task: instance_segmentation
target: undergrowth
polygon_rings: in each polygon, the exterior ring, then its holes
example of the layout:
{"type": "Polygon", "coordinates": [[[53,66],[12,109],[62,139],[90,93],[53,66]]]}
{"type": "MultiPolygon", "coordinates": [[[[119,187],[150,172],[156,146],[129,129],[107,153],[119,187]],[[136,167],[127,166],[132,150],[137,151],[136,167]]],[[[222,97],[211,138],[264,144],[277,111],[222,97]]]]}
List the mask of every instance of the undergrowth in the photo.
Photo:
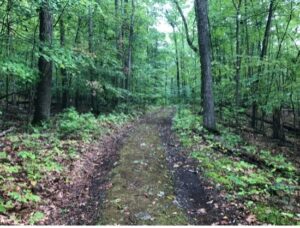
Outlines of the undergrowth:
{"type": "Polygon", "coordinates": [[[267,150],[260,150],[254,145],[249,145],[243,142],[240,136],[233,133],[228,129],[220,125],[219,128],[221,132],[221,136],[216,136],[203,129],[201,123],[201,117],[192,113],[189,109],[179,109],[173,121],[173,126],[180,138],[181,143],[192,151],[190,155],[198,160],[205,176],[214,182],[224,187],[228,193],[228,199],[239,200],[243,202],[252,212],[256,214],[257,219],[265,223],[281,225],[282,224],[300,224],[299,218],[300,214],[298,205],[299,195],[299,178],[297,168],[281,154],[273,153],[267,150]],[[243,158],[253,158],[253,162],[248,161],[243,158]]]}
{"type": "Polygon", "coordinates": [[[0,138],[0,221],[15,224],[35,224],[45,217],[44,213],[36,209],[38,204],[44,200],[40,193],[44,191],[44,182],[50,177],[56,179],[63,178],[63,174],[68,168],[72,161],[78,158],[80,154],[79,145],[88,146],[88,143],[104,134],[122,126],[135,118],[140,113],[135,113],[131,115],[126,115],[122,113],[115,113],[96,117],[90,113],[86,114],[78,114],[74,108],[70,108],[61,114],[52,119],[40,127],[35,127],[31,126],[27,132],[11,133],[4,138],[0,138]],[[21,212],[25,209],[31,209],[30,215],[21,212]]]}

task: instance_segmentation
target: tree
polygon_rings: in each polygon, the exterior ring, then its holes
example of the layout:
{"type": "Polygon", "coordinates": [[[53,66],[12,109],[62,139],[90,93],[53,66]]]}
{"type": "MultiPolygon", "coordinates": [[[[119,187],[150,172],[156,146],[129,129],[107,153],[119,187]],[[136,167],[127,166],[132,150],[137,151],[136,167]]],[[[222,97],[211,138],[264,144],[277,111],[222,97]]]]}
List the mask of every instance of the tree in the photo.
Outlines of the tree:
{"type": "MultiPolygon", "coordinates": [[[[67,108],[68,104],[68,84],[67,86],[68,80],[68,76],[67,71],[65,67],[61,67],[62,83],[62,109],[63,109],[67,108]]],[[[64,20],[63,15],[62,16],[60,19],[60,43],[62,48],[66,47],[65,46],[65,24],[64,20]]]]}
{"type": "MultiPolygon", "coordinates": [[[[37,85],[36,91],[35,110],[33,119],[33,123],[40,123],[47,120],[50,116],[51,106],[51,94],[52,72],[52,61],[47,59],[42,55],[41,55],[38,62],[39,78],[37,85]]],[[[39,11],[39,18],[40,24],[39,28],[40,34],[39,36],[40,40],[40,52],[42,53],[46,51],[47,49],[51,48],[53,28],[51,27],[53,26],[52,15],[49,0],[44,0],[46,1],[42,1],[39,11]]]]}
{"type": "Polygon", "coordinates": [[[199,50],[201,66],[202,87],[203,89],[202,93],[203,95],[203,124],[206,129],[214,131],[216,130],[216,125],[214,105],[213,88],[212,74],[211,67],[211,59],[210,40],[210,36],[208,18],[208,4],[207,0],[195,0],[195,10],[197,22],[198,34],[199,50]]]}
{"type": "MultiPolygon", "coordinates": [[[[241,54],[240,35],[241,16],[241,10],[242,0],[238,0],[237,4],[235,1],[236,0],[233,0],[233,3],[236,10],[236,74],[235,78],[236,82],[236,89],[235,93],[236,101],[236,107],[238,108],[240,105],[240,89],[241,65],[242,57],[241,59],[242,52],[241,54]]],[[[236,118],[238,121],[238,116],[236,118]]]]}
{"type": "MultiPolygon", "coordinates": [[[[273,16],[275,8],[274,6],[275,2],[275,0],[271,0],[270,3],[268,12],[268,16],[264,34],[261,51],[260,54],[260,59],[262,62],[265,58],[266,57],[269,45],[269,41],[273,16]]],[[[257,121],[258,103],[256,99],[256,97],[252,104],[252,120],[251,124],[253,128],[256,128],[257,126],[257,121]]],[[[258,71],[258,77],[255,82],[254,87],[254,93],[255,95],[258,88],[259,78],[259,77],[263,70],[263,66],[261,65],[260,64],[258,71]]]]}

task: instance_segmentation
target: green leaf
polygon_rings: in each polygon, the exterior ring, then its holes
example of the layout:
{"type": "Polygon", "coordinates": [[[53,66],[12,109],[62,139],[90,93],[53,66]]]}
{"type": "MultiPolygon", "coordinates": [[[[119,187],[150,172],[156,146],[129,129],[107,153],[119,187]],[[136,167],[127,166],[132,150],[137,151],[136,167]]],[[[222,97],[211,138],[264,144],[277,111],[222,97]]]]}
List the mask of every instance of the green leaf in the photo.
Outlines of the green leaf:
{"type": "Polygon", "coordinates": [[[5,213],[6,211],[6,209],[2,203],[0,201],[0,213],[5,213]]]}
{"type": "Polygon", "coordinates": [[[30,225],[33,225],[42,220],[45,216],[46,215],[42,212],[38,211],[36,212],[30,217],[29,222],[30,225]]]}
{"type": "Polygon", "coordinates": [[[7,156],[6,152],[0,152],[0,159],[6,159],[7,157],[7,156]]]}

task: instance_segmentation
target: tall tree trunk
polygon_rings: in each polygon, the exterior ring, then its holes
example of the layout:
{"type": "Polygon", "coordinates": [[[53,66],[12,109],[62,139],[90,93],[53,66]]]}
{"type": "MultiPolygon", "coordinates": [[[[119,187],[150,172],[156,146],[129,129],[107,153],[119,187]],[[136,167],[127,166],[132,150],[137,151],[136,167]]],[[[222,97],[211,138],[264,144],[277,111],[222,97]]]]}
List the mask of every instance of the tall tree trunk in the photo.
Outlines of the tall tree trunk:
{"type": "Polygon", "coordinates": [[[129,3],[128,0],[124,0],[121,2],[122,6],[122,19],[123,17],[122,24],[121,37],[122,43],[121,41],[122,47],[122,58],[124,79],[122,81],[122,88],[126,89],[127,73],[127,66],[126,68],[127,60],[127,48],[125,44],[126,34],[128,26],[129,28],[128,15],[128,7],[129,3]]]}
{"type": "Polygon", "coordinates": [[[130,90],[131,79],[132,75],[132,67],[133,47],[134,29],[135,11],[135,0],[132,0],[131,3],[131,8],[130,25],[129,29],[128,48],[127,57],[126,70],[126,89],[129,90],[130,90]]]}
{"type": "MultiPolygon", "coordinates": [[[[240,78],[241,66],[242,56],[241,58],[242,52],[240,43],[240,34],[241,16],[241,8],[242,0],[238,0],[238,3],[235,3],[235,0],[233,0],[233,3],[235,7],[236,11],[236,74],[235,78],[236,84],[235,92],[236,102],[236,107],[237,109],[240,105],[240,78]]],[[[238,120],[238,116],[236,116],[237,121],[238,120]]]]}
{"type": "MultiPolygon", "coordinates": [[[[135,10],[135,0],[131,0],[131,12],[129,24],[129,25],[128,45],[125,52],[124,61],[124,69],[123,69],[125,77],[124,87],[126,90],[130,90],[130,82],[132,74],[132,58],[133,46],[134,30],[135,10]]],[[[126,3],[124,7],[128,6],[128,0],[126,0],[125,3],[126,3]]],[[[128,7],[125,11],[126,14],[128,9],[128,7]]]]}
{"type": "Polygon", "coordinates": [[[210,43],[209,39],[210,39],[208,19],[208,0],[195,0],[195,10],[197,18],[198,37],[201,67],[202,82],[203,84],[202,89],[203,87],[203,123],[205,128],[209,130],[216,131],[216,125],[214,105],[213,86],[212,74],[211,69],[211,56],[210,43]]]}
{"type": "MultiPolygon", "coordinates": [[[[275,0],[271,0],[270,3],[268,13],[268,17],[264,35],[261,52],[260,55],[260,59],[262,62],[267,54],[269,41],[269,40],[271,29],[272,22],[273,16],[275,10],[274,3],[275,5],[275,0]]],[[[257,120],[258,104],[257,99],[256,97],[252,104],[252,119],[251,124],[253,128],[256,128],[257,126],[257,120]]],[[[254,95],[256,95],[257,97],[256,91],[258,90],[259,78],[255,81],[254,87],[254,91],[253,89],[254,95]]],[[[263,66],[261,64],[258,70],[258,77],[259,77],[263,70],[263,66]]]]}
{"type": "MultiPolygon", "coordinates": [[[[115,27],[116,45],[116,51],[117,59],[120,60],[122,59],[121,52],[121,34],[120,17],[120,12],[119,0],[115,0],[115,19],[116,23],[115,27]]],[[[114,77],[114,85],[117,87],[119,87],[119,81],[118,77],[114,77]]]]}
{"type": "MultiPolygon", "coordinates": [[[[280,103],[279,107],[277,107],[273,108],[273,138],[283,140],[285,140],[285,137],[282,118],[281,112],[282,108],[281,109],[282,105],[280,103]]],[[[293,6],[293,2],[291,2],[290,14],[288,20],[284,33],[279,42],[279,45],[276,56],[276,60],[278,60],[280,56],[282,48],[283,43],[288,32],[289,27],[292,20],[293,13],[294,9],[293,6]]],[[[266,102],[268,102],[270,92],[268,92],[266,102]]],[[[275,73],[273,73],[272,76],[272,82],[275,75],[275,73]]],[[[269,86],[272,86],[272,83],[270,83],[271,85],[269,86]]],[[[271,87],[269,90],[270,91],[271,87]]],[[[279,87],[278,90],[279,92],[279,87]]]]}
{"type": "MultiPolygon", "coordinates": [[[[76,43],[74,44],[77,48],[81,42],[81,29],[80,31],[82,24],[82,18],[80,15],[78,18],[76,33],[74,42],[76,43]]],[[[75,106],[78,111],[79,109],[79,105],[80,93],[79,89],[80,91],[80,86],[78,80],[76,80],[75,85],[75,106]]]]}
{"type": "Polygon", "coordinates": [[[175,27],[174,23],[171,23],[171,25],[173,29],[173,36],[175,47],[175,53],[176,69],[176,73],[177,89],[177,96],[179,99],[180,95],[180,64],[179,66],[180,62],[179,59],[178,42],[177,37],[175,29],[175,27]]]}
{"type": "MultiPolygon", "coordinates": [[[[50,116],[51,106],[51,93],[52,71],[52,62],[46,59],[41,55],[38,62],[39,76],[39,80],[37,84],[36,96],[35,105],[35,110],[33,119],[33,123],[37,124],[47,120],[50,116]]],[[[39,10],[39,14],[40,26],[39,28],[40,34],[39,36],[41,44],[40,51],[43,52],[43,47],[47,46],[50,47],[52,42],[53,25],[52,16],[50,5],[49,1],[43,1],[39,10]]]]}
{"type": "MultiPolygon", "coordinates": [[[[88,48],[90,53],[93,53],[94,51],[94,32],[93,15],[93,10],[91,4],[88,9],[88,48]]],[[[91,95],[90,93],[91,101],[91,107],[94,112],[95,110],[95,99],[96,93],[93,87],[93,83],[92,83],[94,80],[94,73],[92,69],[90,69],[90,79],[92,88],[91,89],[91,95]]]]}
{"type": "Polygon", "coordinates": [[[82,24],[82,18],[80,15],[78,18],[76,33],[75,37],[75,41],[74,41],[76,45],[80,44],[81,40],[80,31],[82,24]]]}
{"type": "MultiPolygon", "coordinates": [[[[7,41],[7,48],[6,46],[7,52],[7,57],[9,58],[11,50],[12,40],[11,33],[12,27],[11,14],[13,6],[13,2],[12,0],[8,0],[7,3],[6,11],[7,11],[6,23],[7,41]]],[[[8,73],[6,76],[6,109],[8,112],[9,100],[9,91],[10,77],[8,73]]]]}
{"type": "MultiPolygon", "coordinates": [[[[68,104],[68,87],[67,82],[68,84],[68,78],[67,71],[64,66],[63,68],[60,69],[62,78],[62,109],[63,109],[67,108],[68,104]]],[[[63,49],[65,46],[65,27],[63,15],[62,16],[59,23],[60,23],[60,44],[63,49]]]]}

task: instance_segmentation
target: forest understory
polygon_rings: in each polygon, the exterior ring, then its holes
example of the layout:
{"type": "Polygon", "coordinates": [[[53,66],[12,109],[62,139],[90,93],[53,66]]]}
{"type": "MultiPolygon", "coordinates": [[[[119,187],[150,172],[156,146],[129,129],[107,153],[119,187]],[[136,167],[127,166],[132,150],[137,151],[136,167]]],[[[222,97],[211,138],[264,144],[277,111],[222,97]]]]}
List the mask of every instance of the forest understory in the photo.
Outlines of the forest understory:
{"type": "Polygon", "coordinates": [[[148,225],[185,225],[189,224],[200,225],[217,224],[221,225],[234,224],[254,225],[261,224],[299,224],[299,157],[295,156],[294,148],[289,145],[279,145],[266,137],[255,133],[238,129],[222,127],[221,133],[213,134],[205,131],[201,126],[201,117],[181,105],[176,108],[152,108],[144,114],[140,112],[129,115],[119,114],[102,115],[97,118],[89,114],[78,114],[73,108],[53,119],[48,125],[39,128],[14,130],[1,137],[1,163],[0,167],[2,199],[1,203],[0,220],[1,224],[93,225],[99,224],[148,225]],[[282,150],[287,156],[282,157],[282,150]]]}

